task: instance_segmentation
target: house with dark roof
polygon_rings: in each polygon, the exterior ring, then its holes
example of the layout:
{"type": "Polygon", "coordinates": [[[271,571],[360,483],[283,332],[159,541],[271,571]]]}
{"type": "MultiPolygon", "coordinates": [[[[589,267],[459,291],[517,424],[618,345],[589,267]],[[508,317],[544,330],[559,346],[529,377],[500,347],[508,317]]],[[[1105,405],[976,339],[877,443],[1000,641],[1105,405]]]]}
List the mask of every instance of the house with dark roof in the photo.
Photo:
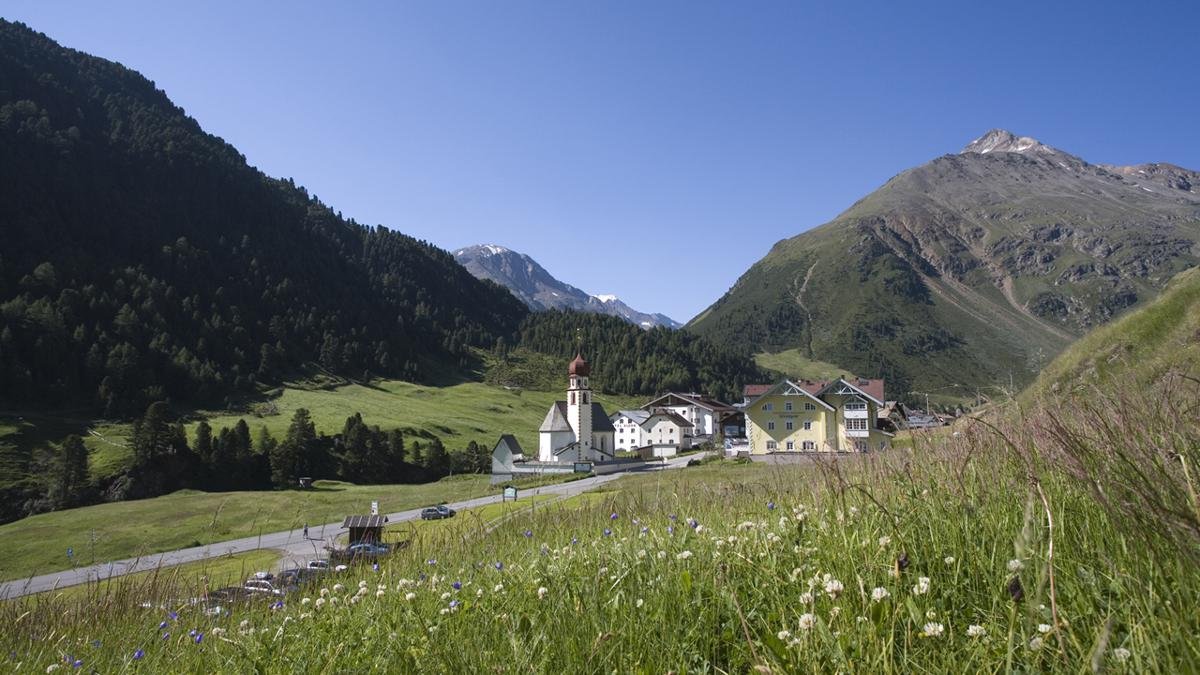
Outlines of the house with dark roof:
{"type": "Polygon", "coordinates": [[[539,429],[538,460],[544,462],[596,462],[611,461],[615,456],[615,428],[601,405],[595,402],[589,384],[590,366],[580,353],[568,366],[568,387],[566,400],[555,401],[550,407],[539,429]]]}
{"type": "Polygon", "coordinates": [[[723,419],[737,412],[735,408],[717,400],[694,393],[669,392],[641,406],[643,410],[667,409],[690,422],[689,436],[696,438],[708,438],[721,431],[723,419]]]}
{"type": "Polygon", "coordinates": [[[880,428],[878,411],[884,407],[884,381],[858,378],[840,378],[832,381],[784,380],[774,385],[758,385],[746,388],[748,399],[744,407],[747,435],[751,454],[830,451],[843,452],[888,449],[893,434],[880,428]]]}

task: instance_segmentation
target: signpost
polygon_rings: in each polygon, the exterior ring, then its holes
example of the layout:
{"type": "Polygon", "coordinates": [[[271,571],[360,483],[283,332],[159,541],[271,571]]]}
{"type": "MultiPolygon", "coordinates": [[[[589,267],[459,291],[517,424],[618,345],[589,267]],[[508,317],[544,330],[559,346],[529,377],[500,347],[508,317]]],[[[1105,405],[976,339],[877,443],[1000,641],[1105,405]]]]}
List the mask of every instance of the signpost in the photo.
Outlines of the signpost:
{"type": "Polygon", "coordinates": [[[518,496],[518,489],[514,486],[508,485],[504,487],[502,501],[505,502],[509,500],[516,501],[518,496]]]}
{"type": "Polygon", "coordinates": [[[379,515],[379,501],[371,501],[371,515],[379,515]]]}

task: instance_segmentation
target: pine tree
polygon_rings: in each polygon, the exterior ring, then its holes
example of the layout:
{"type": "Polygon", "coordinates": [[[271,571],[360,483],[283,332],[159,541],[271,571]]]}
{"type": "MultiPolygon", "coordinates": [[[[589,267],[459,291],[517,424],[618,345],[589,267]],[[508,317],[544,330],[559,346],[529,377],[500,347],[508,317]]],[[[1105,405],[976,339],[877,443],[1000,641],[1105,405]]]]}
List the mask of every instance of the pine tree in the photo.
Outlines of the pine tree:
{"type": "Polygon", "coordinates": [[[90,490],[88,470],[88,452],[81,438],[76,435],[70,435],[64,441],[50,467],[51,472],[48,478],[48,498],[53,509],[70,508],[88,503],[90,490]]]}

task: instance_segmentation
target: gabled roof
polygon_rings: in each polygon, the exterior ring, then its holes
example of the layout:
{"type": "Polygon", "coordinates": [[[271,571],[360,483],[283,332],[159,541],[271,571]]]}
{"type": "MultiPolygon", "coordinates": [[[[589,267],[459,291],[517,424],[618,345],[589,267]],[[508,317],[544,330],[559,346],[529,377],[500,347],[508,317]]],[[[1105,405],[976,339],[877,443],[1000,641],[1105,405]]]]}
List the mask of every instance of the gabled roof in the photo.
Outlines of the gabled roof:
{"type": "Polygon", "coordinates": [[[547,432],[574,431],[567,419],[566,401],[556,401],[550,408],[544,420],[539,428],[539,432],[547,432]]]}
{"type": "Polygon", "coordinates": [[[851,380],[840,378],[826,384],[816,393],[821,394],[827,393],[832,389],[837,388],[841,385],[870,399],[878,406],[885,405],[883,400],[883,387],[884,383],[882,379],[870,380],[858,378],[851,380]]]}
{"type": "Polygon", "coordinates": [[[669,392],[643,405],[642,408],[648,410],[656,407],[670,405],[693,405],[704,408],[713,412],[730,412],[734,410],[731,406],[722,402],[693,393],[669,392]],[[673,399],[678,399],[678,402],[664,402],[664,399],[673,399]]]}
{"type": "Polygon", "coordinates": [[[610,421],[614,418],[624,416],[628,418],[633,422],[640,425],[646,419],[651,415],[647,410],[620,410],[610,417],[610,421]]]}
{"type": "Polygon", "coordinates": [[[378,515],[359,515],[355,516],[349,516],[345,517],[342,528],[369,528],[382,527],[387,521],[386,517],[378,515]]]}
{"type": "Polygon", "coordinates": [[[766,396],[779,394],[784,395],[799,395],[810,399],[817,404],[829,410],[834,410],[834,408],[826,402],[820,399],[813,390],[818,383],[814,383],[806,381],[797,382],[785,379],[773,386],[757,397],[751,403],[766,396]]]}
{"type": "Polygon", "coordinates": [[[511,455],[515,458],[519,458],[523,457],[523,449],[515,437],[511,434],[503,434],[499,439],[497,444],[493,449],[493,453],[502,446],[505,446],[511,455]]]}
{"type": "Polygon", "coordinates": [[[643,427],[653,426],[655,420],[664,418],[671,421],[681,428],[691,428],[693,425],[687,420],[676,413],[663,409],[659,409],[651,412],[647,419],[640,424],[643,427]]]}
{"type": "Polygon", "coordinates": [[[744,398],[751,399],[756,398],[768,391],[775,385],[771,384],[746,384],[743,389],[743,394],[744,398]]]}
{"type": "MultiPolygon", "coordinates": [[[[567,401],[556,401],[550,408],[542,424],[539,428],[539,432],[556,432],[565,431],[574,432],[567,418],[567,401]]],[[[592,418],[592,432],[616,431],[606,412],[600,404],[593,402],[591,406],[592,418]]]]}

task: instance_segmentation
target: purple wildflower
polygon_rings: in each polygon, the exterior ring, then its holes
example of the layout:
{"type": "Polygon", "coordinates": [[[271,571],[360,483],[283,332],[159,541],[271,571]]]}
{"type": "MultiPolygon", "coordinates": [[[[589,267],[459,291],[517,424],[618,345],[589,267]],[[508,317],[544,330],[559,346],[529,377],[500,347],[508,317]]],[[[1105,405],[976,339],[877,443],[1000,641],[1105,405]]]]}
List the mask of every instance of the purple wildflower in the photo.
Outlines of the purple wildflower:
{"type": "Polygon", "coordinates": [[[610,520],[617,520],[619,516],[618,515],[616,512],[613,512],[610,517],[610,520]]]}
{"type": "Polygon", "coordinates": [[[201,643],[203,639],[203,633],[198,632],[194,637],[194,642],[197,644],[201,644],[201,643]]]}
{"type": "Polygon", "coordinates": [[[678,519],[677,518],[676,514],[671,514],[668,516],[671,521],[675,521],[678,519]]]}
{"type": "Polygon", "coordinates": [[[673,535],[674,531],[674,527],[672,526],[668,526],[667,530],[669,535],[670,534],[673,535]]]}
{"type": "Polygon", "coordinates": [[[160,622],[159,627],[160,630],[164,629],[168,626],[168,622],[164,620],[164,621],[160,622]]]}
{"type": "Polygon", "coordinates": [[[523,535],[527,538],[531,538],[533,535],[532,531],[528,529],[524,531],[523,535]]]}
{"type": "Polygon", "coordinates": [[[498,561],[494,563],[494,568],[498,571],[502,570],[504,566],[502,562],[498,561]]]}
{"type": "Polygon", "coordinates": [[[176,620],[178,619],[178,615],[175,611],[170,611],[168,614],[168,618],[171,620],[176,620]]]}
{"type": "Polygon", "coordinates": [[[606,536],[610,536],[612,533],[611,529],[605,528],[603,531],[603,535],[606,536]]]}
{"type": "Polygon", "coordinates": [[[76,659],[72,664],[72,668],[78,669],[82,667],[84,662],[80,659],[76,659]]]}
{"type": "Polygon", "coordinates": [[[578,544],[578,540],[576,537],[572,537],[571,544],[574,545],[578,544]]]}
{"type": "Polygon", "coordinates": [[[170,638],[170,633],[165,631],[162,635],[161,639],[165,641],[166,640],[170,638]]]}
{"type": "Polygon", "coordinates": [[[642,526],[642,534],[645,534],[650,531],[650,528],[646,527],[647,526],[642,526]]]}
{"type": "Polygon", "coordinates": [[[773,501],[769,501],[767,505],[768,510],[771,511],[775,510],[776,506],[776,505],[773,501]]]}
{"type": "Polygon", "coordinates": [[[139,648],[132,654],[132,660],[141,660],[145,655],[144,649],[139,648]]]}
{"type": "Polygon", "coordinates": [[[462,586],[461,582],[457,581],[456,581],[452,583],[452,587],[456,590],[461,590],[462,586]]]}
{"type": "Polygon", "coordinates": [[[449,602],[449,606],[452,610],[453,609],[457,608],[460,604],[458,600],[451,600],[450,604],[449,602]]]}
{"type": "Polygon", "coordinates": [[[688,525],[694,529],[695,529],[699,526],[699,522],[693,518],[688,518],[687,521],[688,525]]]}
{"type": "Polygon", "coordinates": [[[282,609],[284,606],[284,600],[279,600],[271,604],[271,609],[274,610],[282,609]]]}
{"type": "Polygon", "coordinates": [[[427,560],[427,564],[432,566],[437,564],[437,560],[436,558],[432,558],[427,560]]]}
{"type": "Polygon", "coordinates": [[[380,567],[378,563],[374,563],[373,566],[373,571],[379,572],[380,567]]]}

